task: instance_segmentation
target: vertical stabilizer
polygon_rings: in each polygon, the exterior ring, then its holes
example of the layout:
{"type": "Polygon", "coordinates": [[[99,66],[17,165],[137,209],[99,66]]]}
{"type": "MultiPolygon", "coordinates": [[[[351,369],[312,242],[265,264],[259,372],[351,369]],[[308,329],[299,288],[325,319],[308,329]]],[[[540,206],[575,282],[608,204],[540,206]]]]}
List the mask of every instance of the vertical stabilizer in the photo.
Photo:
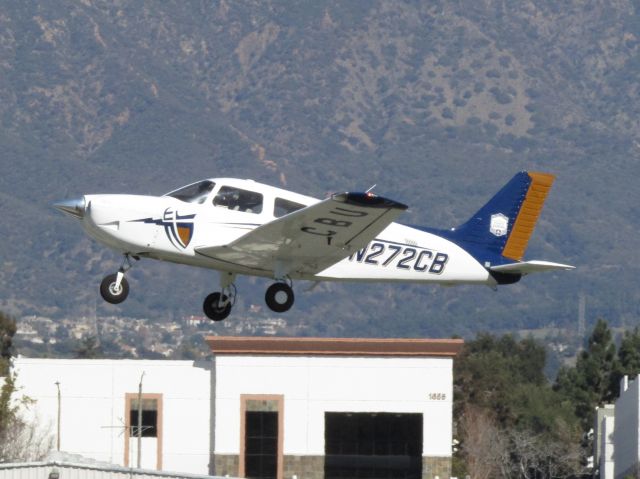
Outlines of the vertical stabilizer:
{"type": "Polygon", "coordinates": [[[485,256],[483,252],[501,256],[509,260],[520,261],[523,257],[529,241],[546,198],[555,178],[553,174],[534,172],[520,172],[513,177],[497,194],[464,224],[447,235],[456,242],[462,242],[473,247],[476,256],[480,257],[485,256]]]}

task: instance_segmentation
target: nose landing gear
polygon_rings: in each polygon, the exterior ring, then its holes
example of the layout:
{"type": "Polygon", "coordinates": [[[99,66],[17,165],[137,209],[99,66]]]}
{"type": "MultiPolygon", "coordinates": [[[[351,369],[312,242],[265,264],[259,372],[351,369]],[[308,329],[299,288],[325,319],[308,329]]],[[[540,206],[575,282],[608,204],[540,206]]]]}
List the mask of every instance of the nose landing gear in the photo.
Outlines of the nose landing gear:
{"type": "Polygon", "coordinates": [[[122,302],[127,298],[129,291],[129,286],[128,282],[121,271],[117,272],[119,273],[107,275],[102,281],[100,287],[100,294],[105,301],[114,304],[118,304],[122,302]]]}
{"type": "MultiPolygon", "coordinates": [[[[124,276],[125,272],[129,270],[132,266],[129,254],[126,254],[122,264],[117,273],[108,275],[102,280],[100,287],[100,294],[105,301],[112,304],[119,304],[127,299],[129,292],[129,286],[128,282],[124,276]]],[[[133,256],[134,260],[140,258],[133,256]]]]}

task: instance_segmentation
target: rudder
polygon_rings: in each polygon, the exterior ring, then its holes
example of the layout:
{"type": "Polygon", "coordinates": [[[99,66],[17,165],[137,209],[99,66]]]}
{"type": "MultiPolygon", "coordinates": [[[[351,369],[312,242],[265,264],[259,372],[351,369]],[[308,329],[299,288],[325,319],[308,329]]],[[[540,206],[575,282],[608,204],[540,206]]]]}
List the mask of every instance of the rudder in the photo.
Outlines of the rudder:
{"type": "Polygon", "coordinates": [[[531,172],[527,174],[531,177],[531,182],[514,223],[513,227],[501,255],[507,258],[519,261],[523,258],[525,252],[530,238],[532,234],[545,201],[555,179],[554,175],[547,173],[531,172]]]}

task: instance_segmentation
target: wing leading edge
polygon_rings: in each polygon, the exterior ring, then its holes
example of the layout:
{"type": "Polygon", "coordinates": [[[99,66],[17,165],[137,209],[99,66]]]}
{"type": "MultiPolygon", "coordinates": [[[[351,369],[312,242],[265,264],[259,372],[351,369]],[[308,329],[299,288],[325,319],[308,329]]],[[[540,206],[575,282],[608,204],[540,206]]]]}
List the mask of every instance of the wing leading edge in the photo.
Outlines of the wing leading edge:
{"type": "Polygon", "coordinates": [[[199,254],[220,261],[243,267],[271,272],[277,277],[292,273],[305,274],[316,274],[365,246],[409,207],[401,203],[369,193],[343,193],[333,195],[329,198],[260,226],[228,245],[212,247],[200,246],[194,249],[199,254]]]}

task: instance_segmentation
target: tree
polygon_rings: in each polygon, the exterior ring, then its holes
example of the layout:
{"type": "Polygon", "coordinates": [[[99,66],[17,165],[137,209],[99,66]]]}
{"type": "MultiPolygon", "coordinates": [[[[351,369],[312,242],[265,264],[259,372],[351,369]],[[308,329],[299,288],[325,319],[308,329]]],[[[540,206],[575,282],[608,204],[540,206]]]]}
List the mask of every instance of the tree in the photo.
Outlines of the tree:
{"type": "Polygon", "coordinates": [[[579,457],[580,429],[572,407],[558,392],[554,391],[544,376],[546,354],[543,346],[530,338],[518,341],[508,335],[499,338],[483,333],[473,341],[468,341],[455,363],[454,404],[460,450],[466,468],[457,466],[456,475],[462,476],[468,473],[471,477],[534,478],[538,479],[568,477],[580,471],[579,457]]]}
{"type": "Polygon", "coordinates": [[[0,310],[0,376],[6,376],[9,372],[10,362],[12,347],[12,341],[17,329],[15,319],[0,310]]]}
{"type": "Polygon", "coordinates": [[[458,413],[462,413],[464,407],[468,404],[491,410],[496,420],[503,426],[513,425],[518,416],[516,399],[520,386],[528,384],[538,388],[546,385],[544,370],[546,354],[544,348],[531,339],[525,339],[519,342],[509,335],[498,338],[488,334],[480,334],[476,340],[467,342],[462,353],[454,363],[455,373],[455,381],[454,385],[457,396],[458,413]]]}
{"type": "Polygon", "coordinates": [[[633,331],[626,331],[623,336],[618,351],[618,367],[614,374],[612,382],[615,390],[615,397],[619,396],[619,389],[620,379],[624,376],[634,377],[640,374],[640,330],[637,326],[633,331]]]}
{"type": "Polygon", "coordinates": [[[605,320],[599,318],[588,340],[586,349],[580,353],[574,368],[564,367],[559,372],[554,387],[565,399],[574,405],[576,415],[580,420],[584,432],[586,432],[593,426],[595,406],[613,401],[617,397],[618,389],[616,378],[616,372],[620,370],[617,357],[615,345],[612,339],[612,335],[605,320]]]}
{"type": "Polygon", "coordinates": [[[2,380],[0,390],[0,462],[38,460],[42,459],[53,446],[53,437],[42,429],[36,420],[25,420],[24,411],[33,402],[28,398],[24,397],[20,398],[15,397],[16,388],[15,384],[16,376],[10,369],[10,362],[12,350],[12,340],[17,328],[15,320],[0,310],[0,379],[2,380]]]}
{"type": "Polygon", "coordinates": [[[469,475],[475,479],[490,479],[502,476],[501,466],[505,463],[504,458],[509,455],[506,437],[493,416],[484,408],[467,405],[458,422],[458,433],[463,440],[461,445],[466,467],[464,471],[452,471],[459,476],[469,475]]]}
{"type": "Polygon", "coordinates": [[[8,374],[0,391],[0,462],[22,462],[42,460],[53,447],[53,435],[40,424],[37,418],[25,419],[24,411],[34,402],[26,397],[15,399],[15,374],[8,374]]]}
{"type": "Polygon", "coordinates": [[[15,320],[0,310],[0,377],[4,378],[0,392],[0,440],[7,429],[8,425],[12,420],[16,413],[15,406],[13,406],[11,400],[13,392],[15,388],[14,379],[10,371],[10,363],[12,343],[13,336],[17,330],[15,320]]]}
{"type": "Polygon", "coordinates": [[[76,348],[74,350],[76,360],[77,359],[96,359],[102,357],[102,349],[100,344],[95,336],[88,336],[83,338],[76,348]]]}

